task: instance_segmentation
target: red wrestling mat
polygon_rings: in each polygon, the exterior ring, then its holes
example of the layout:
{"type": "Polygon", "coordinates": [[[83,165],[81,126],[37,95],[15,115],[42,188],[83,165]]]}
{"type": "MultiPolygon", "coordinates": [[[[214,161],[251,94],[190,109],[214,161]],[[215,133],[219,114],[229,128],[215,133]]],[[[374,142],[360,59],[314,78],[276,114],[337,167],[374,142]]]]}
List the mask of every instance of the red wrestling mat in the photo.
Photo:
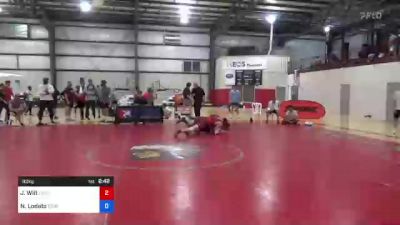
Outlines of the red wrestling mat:
{"type": "Polygon", "coordinates": [[[179,143],[173,137],[174,124],[166,122],[166,124],[151,124],[143,126],[124,125],[116,126],[62,126],[19,128],[0,128],[0,188],[3,194],[0,203],[0,225],[7,225],[215,225],[326,225],[357,224],[367,225],[400,224],[400,157],[397,144],[329,131],[320,128],[299,126],[293,127],[245,123],[233,124],[230,133],[219,136],[204,135],[179,143]],[[17,214],[17,176],[28,176],[42,175],[51,176],[115,176],[115,213],[108,216],[97,214],[17,214]],[[186,151],[175,154],[177,144],[186,151]],[[151,146],[135,148],[131,146],[151,146]],[[162,148],[153,145],[167,146],[162,148]]]}

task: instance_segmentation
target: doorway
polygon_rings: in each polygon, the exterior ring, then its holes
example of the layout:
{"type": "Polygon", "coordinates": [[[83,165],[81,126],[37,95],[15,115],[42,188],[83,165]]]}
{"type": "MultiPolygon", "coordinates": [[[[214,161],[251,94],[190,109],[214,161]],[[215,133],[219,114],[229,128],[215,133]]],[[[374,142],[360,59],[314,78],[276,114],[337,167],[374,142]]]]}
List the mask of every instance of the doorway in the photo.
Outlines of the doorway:
{"type": "Polygon", "coordinates": [[[253,85],[242,85],[242,97],[243,102],[254,102],[255,94],[255,86],[253,85]]]}
{"type": "Polygon", "coordinates": [[[286,100],[286,87],[281,86],[277,86],[276,89],[276,100],[279,100],[281,102],[286,100]]]}
{"type": "Polygon", "coordinates": [[[340,116],[343,117],[343,116],[348,117],[350,114],[350,84],[341,84],[340,93],[340,116]]]}
{"type": "Polygon", "coordinates": [[[392,83],[387,83],[387,87],[386,104],[386,120],[389,121],[393,121],[393,114],[395,107],[395,102],[393,96],[395,91],[400,91],[400,83],[398,82],[390,82],[392,83]]]}

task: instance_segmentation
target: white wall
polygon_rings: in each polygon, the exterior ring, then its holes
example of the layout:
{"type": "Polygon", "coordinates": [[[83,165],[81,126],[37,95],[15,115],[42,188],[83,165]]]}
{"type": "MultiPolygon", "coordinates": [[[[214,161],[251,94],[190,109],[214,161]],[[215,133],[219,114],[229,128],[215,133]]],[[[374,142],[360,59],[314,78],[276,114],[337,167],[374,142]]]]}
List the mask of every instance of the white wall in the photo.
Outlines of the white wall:
{"type": "Polygon", "coordinates": [[[333,115],[335,116],[340,114],[340,84],[351,84],[350,103],[350,116],[356,118],[362,118],[367,114],[378,120],[386,120],[386,88],[388,82],[400,82],[400,76],[397,75],[400,70],[400,62],[393,63],[389,63],[363,66],[337,69],[305,73],[301,73],[299,95],[299,99],[317,101],[325,106],[327,111],[327,115],[333,115]]]}

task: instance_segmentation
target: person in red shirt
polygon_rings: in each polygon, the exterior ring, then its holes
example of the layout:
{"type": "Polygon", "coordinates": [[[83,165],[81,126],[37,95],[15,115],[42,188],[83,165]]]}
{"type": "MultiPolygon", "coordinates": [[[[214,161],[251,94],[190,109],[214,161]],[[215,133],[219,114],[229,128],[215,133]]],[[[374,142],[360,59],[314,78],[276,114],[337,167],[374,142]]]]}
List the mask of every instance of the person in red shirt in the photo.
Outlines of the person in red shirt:
{"type": "Polygon", "coordinates": [[[85,101],[86,97],[84,92],[82,90],[81,86],[77,85],[74,93],[74,103],[76,104],[75,107],[75,118],[76,116],[76,111],[78,108],[80,112],[80,116],[81,120],[84,120],[84,113],[85,101]]]}
{"type": "Polygon", "coordinates": [[[225,131],[229,130],[230,125],[228,120],[217,115],[211,115],[207,117],[196,117],[193,121],[189,121],[185,118],[182,118],[178,123],[182,122],[186,124],[188,128],[185,128],[181,129],[176,132],[175,136],[176,138],[179,134],[184,133],[188,136],[194,134],[198,134],[201,132],[203,132],[215,135],[219,134],[225,131]]]}
{"type": "Polygon", "coordinates": [[[147,90],[148,91],[144,93],[142,97],[146,100],[148,105],[154,105],[154,92],[152,88],[148,88],[147,90]]]}
{"type": "Polygon", "coordinates": [[[9,102],[13,99],[14,94],[12,89],[11,87],[11,83],[8,79],[6,82],[5,80],[5,86],[3,86],[1,90],[2,94],[2,101],[0,101],[0,116],[3,109],[3,107],[6,111],[5,121],[8,121],[10,118],[9,102]]]}

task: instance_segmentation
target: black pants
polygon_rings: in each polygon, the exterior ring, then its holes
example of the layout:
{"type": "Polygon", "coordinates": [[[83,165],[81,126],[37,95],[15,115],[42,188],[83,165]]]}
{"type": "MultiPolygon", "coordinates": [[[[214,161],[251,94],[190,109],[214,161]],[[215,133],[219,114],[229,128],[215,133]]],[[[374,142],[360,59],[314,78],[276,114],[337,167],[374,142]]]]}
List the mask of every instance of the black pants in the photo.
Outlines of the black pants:
{"type": "Polygon", "coordinates": [[[75,113],[76,115],[76,110],[79,109],[80,113],[80,117],[82,121],[84,118],[84,112],[85,104],[84,102],[80,102],[78,101],[75,107],[75,113]]]}
{"type": "Polygon", "coordinates": [[[29,115],[32,115],[33,101],[27,101],[27,103],[29,115]]]}
{"type": "Polygon", "coordinates": [[[5,121],[8,121],[10,118],[10,112],[8,104],[2,101],[0,101],[0,116],[3,110],[3,107],[6,111],[5,121]]]}
{"type": "Polygon", "coordinates": [[[194,102],[194,109],[195,115],[196,117],[200,117],[201,108],[202,106],[202,102],[194,102]]]}
{"type": "Polygon", "coordinates": [[[89,118],[89,109],[93,110],[92,111],[92,114],[95,119],[96,117],[96,101],[92,100],[88,100],[87,102],[86,100],[86,115],[85,113],[86,118],[89,118]]]}
{"type": "Polygon", "coordinates": [[[47,108],[51,121],[53,121],[54,115],[53,107],[54,105],[54,101],[49,101],[41,100],[39,103],[39,112],[38,114],[39,122],[41,122],[43,117],[44,110],[47,108]]]}

